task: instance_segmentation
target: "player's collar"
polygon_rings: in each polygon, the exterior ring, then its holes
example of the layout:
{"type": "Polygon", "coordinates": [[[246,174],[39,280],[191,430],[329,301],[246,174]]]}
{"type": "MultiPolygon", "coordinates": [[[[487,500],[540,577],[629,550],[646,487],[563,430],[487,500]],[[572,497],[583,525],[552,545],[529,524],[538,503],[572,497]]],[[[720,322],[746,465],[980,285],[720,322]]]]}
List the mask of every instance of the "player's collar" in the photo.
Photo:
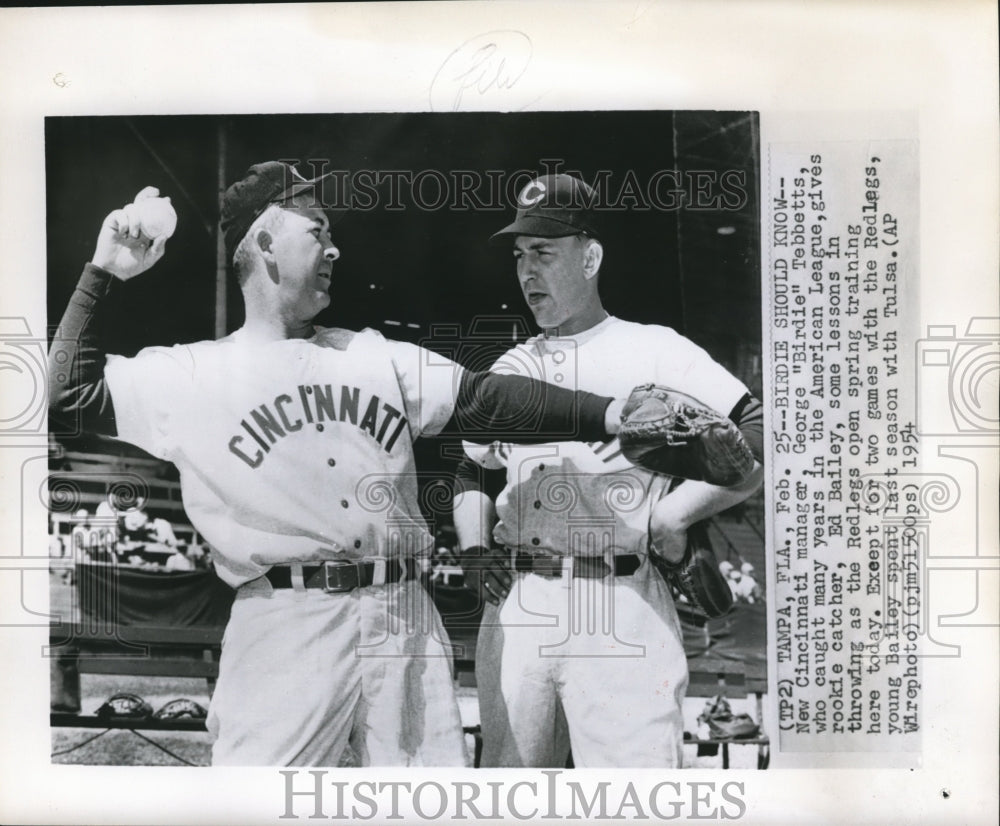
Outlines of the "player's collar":
{"type": "Polygon", "coordinates": [[[307,336],[284,336],[274,335],[268,330],[263,334],[259,331],[249,331],[244,325],[216,342],[221,343],[233,343],[249,347],[264,347],[283,342],[305,342],[314,341],[322,329],[314,326],[307,336]]]}
{"type": "Polygon", "coordinates": [[[560,335],[550,336],[544,332],[539,335],[537,339],[538,344],[544,349],[547,342],[572,341],[578,345],[583,343],[598,335],[619,319],[608,313],[601,321],[587,329],[575,334],[569,335],[560,335]]]}

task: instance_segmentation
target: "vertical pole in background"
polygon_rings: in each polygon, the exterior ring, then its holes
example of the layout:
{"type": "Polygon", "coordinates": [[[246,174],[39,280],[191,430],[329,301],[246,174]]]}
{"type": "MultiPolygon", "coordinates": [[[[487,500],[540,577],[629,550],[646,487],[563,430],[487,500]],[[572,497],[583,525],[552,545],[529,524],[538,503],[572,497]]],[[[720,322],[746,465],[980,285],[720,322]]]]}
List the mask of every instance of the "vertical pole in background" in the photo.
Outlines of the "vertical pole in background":
{"type": "MultiPolygon", "coordinates": [[[[747,164],[751,176],[748,189],[751,204],[755,205],[747,227],[751,240],[748,246],[748,257],[757,263],[756,274],[758,287],[756,298],[763,308],[760,289],[763,276],[763,262],[760,256],[760,233],[761,229],[760,218],[763,207],[760,201],[762,160],[760,148],[760,132],[759,113],[750,113],[750,156],[751,162],[747,164]]],[[[747,354],[741,365],[741,373],[749,389],[759,399],[763,398],[763,358],[762,353],[763,341],[760,329],[750,342],[744,342],[743,349],[747,354]]]]}
{"type": "MultiPolygon", "coordinates": [[[[217,223],[215,230],[216,238],[216,279],[215,302],[215,339],[223,338],[227,333],[227,263],[223,235],[217,223]]],[[[222,199],[226,188],[226,172],[227,148],[225,122],[221,118],[217,126],[217,180],[218,214],[221,214],[222,199]]]]}
{"type": "MultiPolygon", "coordinates": [[[[674,217],[677,242],[676,246],[677,252],[678,294],[678,305],[680,309],[679,318],[676,324],[677,329],[683,334],[690,335],[690,331],[686,329],[685,279],[686,275],[683,253],[682,222],[678,211],[674,217]]],[[[680,168],[677,113],[673,111],[671,115],[672,133],[672,145],[673,165],[675,170],[680,168]]]]}

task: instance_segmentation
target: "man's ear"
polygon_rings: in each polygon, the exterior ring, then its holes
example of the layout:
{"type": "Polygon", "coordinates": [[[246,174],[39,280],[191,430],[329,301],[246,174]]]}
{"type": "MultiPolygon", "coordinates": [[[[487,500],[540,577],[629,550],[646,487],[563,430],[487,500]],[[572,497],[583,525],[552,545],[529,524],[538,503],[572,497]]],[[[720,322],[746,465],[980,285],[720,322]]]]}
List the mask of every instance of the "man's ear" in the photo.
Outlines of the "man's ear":
{"type": "Polygon", "coordinates": [[[598,240],[591,238],[586,241],[587,246],[584,252],[584,275],[589,280],[598,275],[603,258],[603,248],[601,244],[598,240]]]}
{"type": "Polygon", "coordinates": [[[258,247],[266,260],[273,260],[272,246],[273,240],[271,234],[266,230],[259,230],[254,239],[258,247]]]}
{"type": "Polygon", "coordinates": [[[273,283],[277,284],[279,279],[277,269],[277,264],[273,250],[273,238],[267,230],[262,229],[257,231],[254,240],[260,253],[268,277],[273,283]]]}

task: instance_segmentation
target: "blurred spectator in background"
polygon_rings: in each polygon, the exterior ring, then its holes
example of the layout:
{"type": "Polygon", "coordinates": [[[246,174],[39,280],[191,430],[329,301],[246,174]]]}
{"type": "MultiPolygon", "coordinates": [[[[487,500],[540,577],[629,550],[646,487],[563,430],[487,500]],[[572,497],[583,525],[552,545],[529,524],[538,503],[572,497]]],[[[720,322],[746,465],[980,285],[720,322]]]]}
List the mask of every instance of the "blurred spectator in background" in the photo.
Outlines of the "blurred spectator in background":
{"type": "Polygon", "coordinates": [[[72,561],[66,558],[67,554],[66,542],[59,532],[59,523],[54,522],[50,514],[49,521],[49,541],[50,573],[59,577],[64,584],[70,584],[72,580],[72,561]]]}
{"type": "Polygon", "coordinates": [[[739,569],[727,560],[719,563],[719,570],[726,579],[735,600],[752,604],[756,602],[762,595],[761,589],[752,575],[754,570],[753,565],[744,561],[739,569]]]}
{"type": "Polygon", "coordinates": [[[186,549],[186,555],[192,562],[197,570],[206,570],[210,568],[210,558],[204,547],[196,542],[191,542],[186,549]]]}
{"type": "Polygon", "coordinates": [[[120,538],[124,542],[129,546],[155,544],[173,548],[177,546],[178,542],[170,523],[161,518],[150,519],[148,515],[144,510],[138,508],[125,513],[120,538]]]}
{"type": "Polygon", "coordinates": [[[748,562],[744,562],[740,568],[742,576],[738,586],[737,592],[740,597],[749,603],[753,603],[762,597],[762,590],[753,575],[754,571],[753,565],[748,562]]]}
{"type": "Polygon", "coordinates": [[[447,586],[451,585],[460,586],[463,572],[460,566],[457,534],[455,528],[451,525],[443,525],[435,532],[435,546],[431,562],[432,569],[431,576],[431,582],[443,584],[447,586]]]}
{"type": "Polygon", "coordinates": [[[85,508],[80,508],[73,514],[70,541],[71,554],[74,559],[80,559],[85,550],[96,543],[97,537],[92,536],[93,530],[90,520],[90,512],[85,508]]]}
{"type": "Polygon", "coordinates": [[[93,527],[99,535],[99,542],[109,551],[114,553],[117,547],[118,537],[118,528],[119,516],[117,510],[105,499],[97,505],[92,522],[93,527]]]}
{"type": "Polygon", "coordinates": [[[177,547],[171,555],[165,560],[164,567],[166,571],[180,571],[187,572],[195,570],[195,563],[187,556],[182,548],[177,547]]]}
{"type": "Polygon", "coordinates": [[[98,516],[101,512],[100,504],[93,518],[84,507],[75,512],[73,519],[74,524],[70,534],[71,546],[71,552],[74,563],[112,563],[117,561],[114,552],[113,535],[109,536],[106,532],[103,519],[98,516]]]}
{"type": "Polygon", "coordinates": [[[450,525],[442,525],[436,532],[435,537],[434,564],[459,565],[458,543],[457,534],[454,527],[450,525]]]}

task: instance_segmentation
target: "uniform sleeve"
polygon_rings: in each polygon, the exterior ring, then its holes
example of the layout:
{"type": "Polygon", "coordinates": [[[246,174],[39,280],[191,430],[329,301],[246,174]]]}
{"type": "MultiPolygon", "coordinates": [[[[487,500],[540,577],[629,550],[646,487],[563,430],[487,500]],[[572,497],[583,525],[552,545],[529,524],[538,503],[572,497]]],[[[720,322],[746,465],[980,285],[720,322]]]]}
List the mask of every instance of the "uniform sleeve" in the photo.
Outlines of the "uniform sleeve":
{"type": "Polygon", "coordinates": [[[49,353],[49,415],[59,428],[55,435],[74,434],[81,430],[113,436],[129,442],[160,458],[170,458],[167,442],[167,411],[182,403],[176,380],[178,373],[174,348],[150,348],[131,358],[105,354],[105,329],[111,322],[107,315],[107,301],[119,282],[112,274],[92,264],[87,264],[66,309],[49,353]]]}
{"type": "Polygon", "coordinates": [[[554,441],[595,441],[607,438],[605,415],[612,398],[581,391],[573,391],[523,376],[466,371],[462,374],[454,419],[445,426],[448,432],[474,442],[487,443],[501,439],[523,444],[536,444],[554,441]]]}
{"type": "Polygon", "coordinates": [[[657,382],[692,396],[721,414],[728,415],[749,391],[744,384],[710,356],[705,350],[669,328],[658,328],[659,341],[655,344],[659,357],[657,382]]]}
{"type": "Polygon", "coordinates": [[[747,392],[729,414],[729,418],[738,426],[756,460],[763,465],[763,408],[761,402],[747,392]]]}
{"type": "Polygon", "coordinates": [[[376,331],[366,331],[363,335],[372,336],[385,347],[390,356],[402,394],[406,417],[410,423],[412,438],[439,433],[453,415],[459,388],[464,369],[454,361],[428,350],[409,343],[386,340],[376,331]]]}
{"type": "Polygon", "coordinates": [[[184,347],[164,348],[145,348],[133,358],[109,355],[105,369],[105,375],[114,405],[119,438],[132,443],[158,458],[172,460],[173,442],[171,435],[171,411],[185,407],[185,376],[190,373],[190,364],[184,347]]]}
{"type": "Polygon", "coordinates": [[[113,436],[117,434],[114,409],[104,374],[105,357],[104,334],[107,312],[106,303],[119,282],[112,274],[91,264],[87,264],[69,301],[49,350],[48,363],[48,397],[51,429],[56,436],[75,435],[83,431],[113,436]]]}
{"type": "Polygon", "coordinates": [[[584,392],[574,392],[521,376],[467,371],[461,365],[428,350],[400,342],[386,342],[393,354],[393,360],[414,438],[442,433],[480,442],[489,442],[502,438],[521,443],[540,443],[555,440],[578,440],[591,441],[606,438],[605,411],[613,399],[584,392]]]}

